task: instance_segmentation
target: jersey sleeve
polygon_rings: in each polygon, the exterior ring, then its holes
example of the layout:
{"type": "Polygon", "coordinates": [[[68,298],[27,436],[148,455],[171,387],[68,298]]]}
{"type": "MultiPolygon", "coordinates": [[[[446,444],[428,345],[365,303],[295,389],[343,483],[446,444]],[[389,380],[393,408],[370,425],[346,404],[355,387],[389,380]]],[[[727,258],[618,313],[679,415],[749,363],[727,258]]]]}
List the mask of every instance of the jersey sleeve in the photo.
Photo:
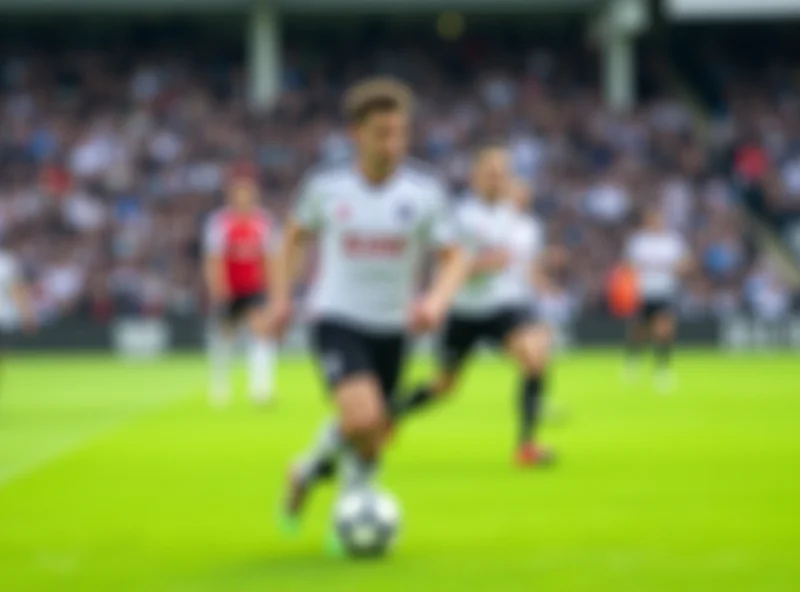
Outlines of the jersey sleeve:
{"type": "Polygon", "coordinates": [[[322,225],[322,209],[321,196],[318,185],[313,178],[308,178],[303,180],[297,192],[296,202],[292,211],[292,216],[297,223],[305,230],[312,231],[318,230],[322,225]]]}
{"type": "Polygon", "coordinates": [[[218,215],[212,215],[206,222],[203,234],[203,250],[205,255],[219,255],[224,250],[224,234],[223,225],[218,215]]]}

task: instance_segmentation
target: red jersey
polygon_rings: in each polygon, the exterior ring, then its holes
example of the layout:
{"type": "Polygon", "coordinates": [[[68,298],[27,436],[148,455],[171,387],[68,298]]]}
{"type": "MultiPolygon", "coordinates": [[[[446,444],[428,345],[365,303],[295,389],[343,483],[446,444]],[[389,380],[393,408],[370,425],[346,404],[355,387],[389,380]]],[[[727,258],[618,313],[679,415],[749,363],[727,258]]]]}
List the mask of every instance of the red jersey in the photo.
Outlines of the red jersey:
{"type": "Polygon", "coordinates": [[[268,282],[266,266],[266,259],[276,242],[278,233],[270,215],[266,210],[260,209],[244,212],[228,208],[222,208],[210,216],[205,233],[205,254],[221,255],[231,296],[236,297],[251,295],[265,290],[268,282]]]}

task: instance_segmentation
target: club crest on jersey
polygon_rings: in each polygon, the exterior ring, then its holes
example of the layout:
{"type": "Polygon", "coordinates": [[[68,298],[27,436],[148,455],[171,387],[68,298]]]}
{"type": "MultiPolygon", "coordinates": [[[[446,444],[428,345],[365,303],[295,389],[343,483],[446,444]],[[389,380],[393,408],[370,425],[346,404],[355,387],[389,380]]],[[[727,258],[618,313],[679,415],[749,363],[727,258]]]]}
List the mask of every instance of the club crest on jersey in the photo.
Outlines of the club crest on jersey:
{"type": "Polygon", "coordinates": [[[335,216],[337,220],[341,221],[345,221],[349,219],[351,215],[351,210],[350,205],[346,202],[342,202],[337,205],[335,212],[335,216]]]}
{"type": "Polygon", "coordinates": [[[408,203],[400,204],[397,210],[397,215],[400,222],[406,224],[412,221],[414,217],[414,209],[412,205],[408,203]]]}

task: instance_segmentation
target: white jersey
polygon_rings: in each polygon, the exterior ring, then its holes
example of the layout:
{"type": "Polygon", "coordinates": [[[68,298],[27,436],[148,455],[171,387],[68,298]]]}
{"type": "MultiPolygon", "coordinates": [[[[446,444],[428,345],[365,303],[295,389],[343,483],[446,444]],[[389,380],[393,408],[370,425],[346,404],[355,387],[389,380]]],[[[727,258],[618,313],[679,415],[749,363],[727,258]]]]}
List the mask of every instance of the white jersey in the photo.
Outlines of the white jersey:
{"type": "Polygon", "coordinates": [[[12,255],[4,251],[0,251],[0,330],[9,329],[15,327],[18,323],[18,312],[16,303],[13,297],[13,290],[15,285],[19,280],[19,274],[17,262],[12,255]]]}
{"type": "Polygon", "coordinates": [[[528,306],[532,300],[531,271],[534,260],[538,257],[543,245],[543,233],[537,221],[529,215],[521,214],[509,204],[501,203],[494,204],[472,197],[461,203],[456,211],[454,229],[462,244],[477,255],[486,250],[504,249],[510,254],[510,262],[504,269],[472,277],[455,297],[452,310],[459,315],[476,316],[485,316],[507,306],[528,306]]]}
{"type": "Polygon", "coordinates": [[[294,214],[295,221],[304,229],[317,233],[320,257],[316,277],[311,290],[310,307],[314,316],[331,317],[353,322],[374,331],[395,332],[406,326],[425,256],[432,246],[441,246],[452,241],[447,200],[443,187],[434,176],[410,164],[401,166],[390,179],[378,186],[370,185],[353,164],[323,170],[310,176],[303,185],[294,214]]]}
{"type": "Polygon", "coordinates": [[[669,231],[658,232],[642,231],[632,236],[626,247],[626,258],[633,266],[637,273],[641,294],[644,299],[669,299],[675,296],[680,284],[679,269],[680,264],[687,257],[688,251],[686,244],[679,234],[669,231]]]}

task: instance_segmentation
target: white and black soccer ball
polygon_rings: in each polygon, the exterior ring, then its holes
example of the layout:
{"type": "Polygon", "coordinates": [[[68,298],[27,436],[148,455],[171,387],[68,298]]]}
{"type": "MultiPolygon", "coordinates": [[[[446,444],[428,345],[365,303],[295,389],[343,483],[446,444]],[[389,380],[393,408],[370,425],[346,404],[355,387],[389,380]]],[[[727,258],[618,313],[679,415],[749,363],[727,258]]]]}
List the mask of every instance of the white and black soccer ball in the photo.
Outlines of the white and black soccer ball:
{"type": "Polygon", "coordinates": [[[337,502],[334,515],[335,527],[341,543],[348,554],[355,557],[378,557],[385,554],[392,546],[397,536],[400,522],[400,512],[397,504],[392,496],[365,488],[360,488],[344,494],[337,502]]]}

